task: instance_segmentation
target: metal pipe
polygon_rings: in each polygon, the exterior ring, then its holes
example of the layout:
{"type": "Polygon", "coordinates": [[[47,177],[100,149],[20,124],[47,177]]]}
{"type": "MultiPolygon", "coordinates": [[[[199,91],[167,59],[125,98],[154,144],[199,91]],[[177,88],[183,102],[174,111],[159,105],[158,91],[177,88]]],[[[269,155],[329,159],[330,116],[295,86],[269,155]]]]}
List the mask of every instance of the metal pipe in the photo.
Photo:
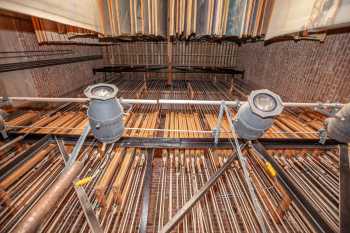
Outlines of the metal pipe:
{"type": "Polygon", "coordinates": [[[91,231],[93,232],[91,233],[103,233],[103,229],[102,229],[98,220],[96,216],[93,208],[85,191],[83,187],[78,187],[74,185],[74,188],[85,216],[91,231]]]}
{"type": "MultiPolygon", "coordinates": [[[[185,104],[202,105],[220,105],[223,103],[227,106],[236,106],[239,104],[243,104],[247,101],[233,101],[211,100],[192,100],[180,99],[182,100],[174,99],[131,99],[126,99],[120,98],[120,102],[123,104],[170,104],[181,105],[185,104]]],[[[52,97],[54,98],[48,97],[0,97],[0,101],[6,100],[13,101],[21,101],[44,102],[76,102],[76,103],[89,101],[89,98],[64,98],[52,97]]],[[[319,106],[326,107],[342,107],[346,104],[340,103],[324,103],[316,102],[312,103],[300,102],[283,102],[283,106],[288,107],[321,107],[319,106]]]]}
{"type": "Polygon", "coordinates": [[[177,224],[186,214],[200,199],[203,195],[205,195],[210,188],[214,185],[218,178],[220,178],[223,173],[228,169],[233,161],[237,159],[237,155],[232,155],[232,156],[227,159],[227,160],[219,170],[208,180],[206,184],[201,187],[183,206],[164,226],[159,232],[160,233],[167,233],[171,231],[177,224]]]}
{"type": "Polygon", "coordinates": [[[13,232],[16,233],[32,233],[37,232],[41,224],[52,210],[56,204],[63,195],[72,184],[73,180],[78,176],[81,171],[83,167],[83,163],[78,161],[72,165],[70,169],[63,173],[53,185],[42,197],[34,206],[30,211],[24,218],[15,228],[13,232]]]}
{"type": "Polygon", "coordinates": [[[147,222],[149,214],[149,206],[151,193],[152,177],[152,163],[155,149],[150,149],[147,154],[147,158],[145,176],[144,182],[142,190],[143,194],[142,207],[141,217],[139,225],[139,233],[146,233],[147,227],[147,222]]]}
{"type": "Polygon", "coordinates": [[[232,106],[236,106],[241,102],[237,101],[224,101],[220,100],[216,101],[210,100],[190,100],[182,99],[184,100],[170,99],[160,99],[159,98],[158,103],[163,104],[172,104],[181,105],[192,104],[197,105],[195,104],[202,105],[220,105],[224,102],[227,105],[232,106]]]}
{"type": "Polygon", "coordinates": [[[5,100],[12,101],[23,101],[40,102],[86,102],[90,99],[86,98],[62,98],[56,97],[58,98],[52,97],[0,97],[1,102],[2,101],[7,101],[5,100]]]}
{"type": "Polygon", "coordinates": [[[123,104],[157,104],[159,103],[158,100],[144,99],[126,99],[120,98],[120,103],[123,104]]]}
{"type": "Polygon", "coordinates": [[[346,104],[340,103],[329,103],[313,102],[314,103],[306,102],[283,102],[283,106],[286,107],[342,107],[346,104]]]}
{"type": "Polygon", "coordinates": [[[340,151],[340,205],[340,232],[343,233],[348,232],[350,228],[350,222],[349,220],[350,216],[350,202],[349,198],[350,190],[350,174],[349,151],[348,144],[341,144],[339,149],[340,151]]]}

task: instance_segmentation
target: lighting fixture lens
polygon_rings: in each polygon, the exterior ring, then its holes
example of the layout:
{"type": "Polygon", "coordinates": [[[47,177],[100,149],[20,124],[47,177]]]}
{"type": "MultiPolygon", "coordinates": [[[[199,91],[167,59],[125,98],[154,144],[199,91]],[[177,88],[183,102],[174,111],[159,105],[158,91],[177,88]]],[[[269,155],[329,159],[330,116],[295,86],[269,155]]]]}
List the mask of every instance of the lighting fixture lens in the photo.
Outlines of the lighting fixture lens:
{"type": "Polygon", "coordinates": [[[271,95],[263,93],[260,93],[253,98],[253,102],[256,107],[260,110],[264,112],[269,112],[275,110],[277,106],[277,103],[275,99],[271,95]]]}
{"type": "Polygon", "coordinates": [[[113,94],[114,89],[108,86],[98,86],[94,88],[93,88],[91,92],[92,95],[98,97],[107,97],[113,94]]]}

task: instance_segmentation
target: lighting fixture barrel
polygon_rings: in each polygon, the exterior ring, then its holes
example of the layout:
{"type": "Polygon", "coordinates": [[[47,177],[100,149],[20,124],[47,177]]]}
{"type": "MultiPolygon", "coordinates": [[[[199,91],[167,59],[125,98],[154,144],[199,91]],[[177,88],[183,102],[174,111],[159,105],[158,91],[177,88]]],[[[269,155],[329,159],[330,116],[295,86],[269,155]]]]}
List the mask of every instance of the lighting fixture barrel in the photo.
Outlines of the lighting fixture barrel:
{"type": "Polygon", "coordinates": [[[349,103],[345,105],[336,113],[335,117],[329,118],[326,120],[327,126],[327,133],[329,137],[343,143],[349,143],[350,141],[350,103],[349,103]]]}
{"type": "Polygon", "coordinates": [[[5,129],[5,120],[7,116],[7,113],[1,109],[0,110],[0,134],[5,140],[8,137],[6,132],[5,129]]]}
{"type": "Polygon", "coordinates": [[[1,115],[1,111],[0,113],[0,131],[3,131],[5,128],[5,122],[3,116],[1,115]]]}
{"type": "Polygon", "coordinates": [[[104,143],[112,143],[118,140],[122,135],[124,131],[123,114],[123,109],[119,101],[116,97],[118,89],[115,85],[101,83],[87,87],[83,93],[90,99],[89,104],[89,108],[87,114],[89,118],[89,122],[94,136],[98,140],[104,143]]]}
{"type": "Polygon", "coordinates": [[[235,130],[239,137],[245,139],[250,140],[254,140],[262,136],[267,129],[270,128],[273,123],[274,118],[278,115],[283,111],[283,106],[281,98],[276,94],[266,89],[252,91],[248,98],[248,102],[244,103],[239,109],[236,120],[235,119],[234,124],[235,130]]]}

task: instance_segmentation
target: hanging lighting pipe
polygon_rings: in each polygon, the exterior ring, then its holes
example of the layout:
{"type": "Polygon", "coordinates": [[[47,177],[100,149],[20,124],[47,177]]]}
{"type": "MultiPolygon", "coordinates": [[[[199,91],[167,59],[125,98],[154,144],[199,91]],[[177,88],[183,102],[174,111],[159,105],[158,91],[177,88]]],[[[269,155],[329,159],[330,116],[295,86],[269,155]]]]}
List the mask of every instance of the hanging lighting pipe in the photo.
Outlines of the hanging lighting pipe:
{"type": "Polygon", "coordinates": [[[0,100],[3,101],[21,101],[40,102],[78,102],[76,103],[82,102],[86,102],[90,99],[86,98],[69,98],[51,97],[0,97],[0,100]]]}
{"type": "MultiPolygon", "coordinates": [[[[185,104],[200,105],[220,105],[223,103],[227,106],[235,106],[246,103],[248,101],[233,101],[211,100],[190,100],[182,99],[184,100],[168,99],[160,99],[156,100],[148,99],[126,99],[120,98],[119,101],[123,104],[170,104],[181,105],[185,104]]],[[[43,102],[70,102],[81,103],[88,102],[90,98],[62,98],[40,97],[0,97],[0,101],[20,101],[43,102]]],[[[340,103],[327,103],[315,102],[311,103],[303,102],[283,102],[283,107],[337,107],[341,108],[346,104],[340,103]]]]}

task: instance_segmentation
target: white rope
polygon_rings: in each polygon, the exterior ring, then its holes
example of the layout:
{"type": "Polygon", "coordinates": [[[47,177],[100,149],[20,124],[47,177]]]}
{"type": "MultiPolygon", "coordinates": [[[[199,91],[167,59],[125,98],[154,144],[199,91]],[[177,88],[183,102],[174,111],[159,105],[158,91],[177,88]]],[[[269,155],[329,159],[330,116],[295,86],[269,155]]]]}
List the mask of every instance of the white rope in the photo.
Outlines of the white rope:
{"type": "MultiPolygon", "coordinates": [[[[223,101],[207,100],[203,100],[171,99],[126,99],[120,98],[120,102],[123,104],[177,104],[181,105],[185,104],[198,105],[221,105],[223,101]]],[[[90,100],[87,98],[64,98],[42,97],[0,97],[0,100],[5,101],[9,100],[10,101],[21,101],[44,102],[74,102],[78,103],[87,102],[90,100]]],[[[326,107],[342,107],[346,104],[342,103],[332,103],[310,102],[283,102],[283,106],[288,107],[321,107],[319,106],[326,107]]],[[[237,106],[237,104],[243,104],[247,101],[229,101],[224,101],[227,106],[237,106]]]]}
{"type": "MultiPolygon", "coordinates": [[[[213,133],[213,131],[211,130],[185,130],[169,129],[165,129],[145,128],[139,128],[125,127],[125,130],[133,130],[148,131],[169,132],[173,132],[194,133],[202,133],[204,134],[209,133],[213,133]]],[[[79,128],[61,127],[44,127],[26,126],[22,126],[4,125],[8,128],[13,128],[34,129],[51,129],[56,130],[60,129],[65,130],[83,130],[83,128],[79,128]]],[[[303,131],[291,132],[281,131],[277,131],[275,132],[268,132],[271,134],[308,134],[319,135],[319,131],[303,131]]],[[[232,131],[220,131],[220,133],[229,133],[232,131]]]]}

